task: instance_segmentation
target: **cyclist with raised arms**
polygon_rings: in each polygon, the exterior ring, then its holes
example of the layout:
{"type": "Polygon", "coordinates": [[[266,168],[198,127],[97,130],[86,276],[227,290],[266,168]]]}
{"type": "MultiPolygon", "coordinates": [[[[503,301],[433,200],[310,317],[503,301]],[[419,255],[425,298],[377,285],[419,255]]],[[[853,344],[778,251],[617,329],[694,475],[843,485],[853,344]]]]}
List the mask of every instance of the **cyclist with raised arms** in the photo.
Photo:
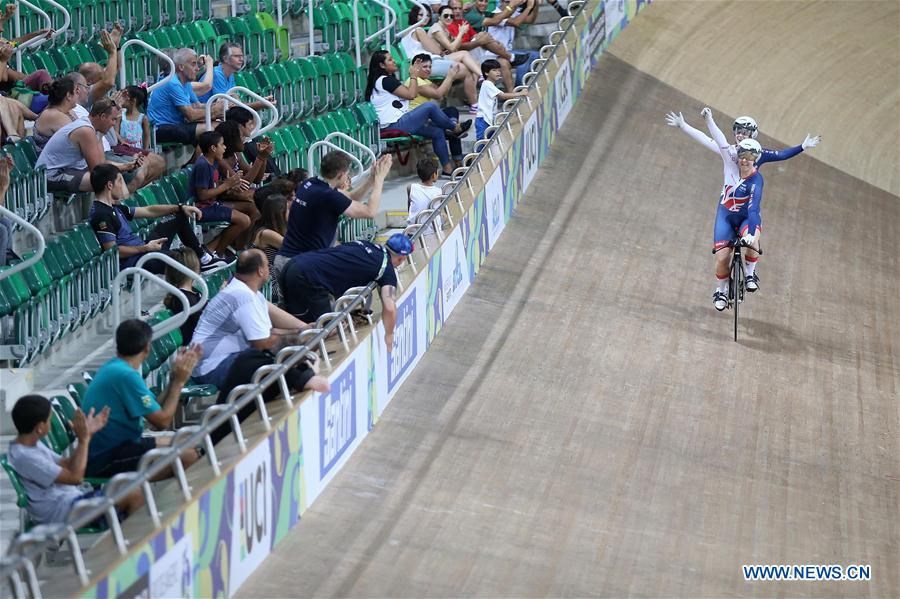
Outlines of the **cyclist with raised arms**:
{"type": "MultiPolygon", "coordinates": [[[[735,144],[729,144],[724,135],[715,123],[709,108],[704,108],[700,115],[705,118],[710,137],[687,124],[681,113],[671,112],[665,116],[667,124],[682,130],[703,146],[721,155],[723,162],[723,173],[724,181],[720,199],[720,207],[724,202],[729,189],[738,186],[743,178],[739,174],[737,147],[740,142],[749,139],[755,140],[758,134],[758,125],[752,117],[742,116],[735,119],[732,128],[735,139],[735,144]]],[[[820,136],[807,135],[802,144],[778,151],[761,148],[759,155],[754,166],[757,168],[766,163],[786,160],[809,148],[817,146],[821,140],[820,136]]],[[[745,270],[747,278],[747,290],[752,293],[759,289],[759,279],[755,271],[758,256],[756,252],[748,251],[745,261],[745,270]]],[[[718,255],[731,254],[723,251],[718,255]]]]}

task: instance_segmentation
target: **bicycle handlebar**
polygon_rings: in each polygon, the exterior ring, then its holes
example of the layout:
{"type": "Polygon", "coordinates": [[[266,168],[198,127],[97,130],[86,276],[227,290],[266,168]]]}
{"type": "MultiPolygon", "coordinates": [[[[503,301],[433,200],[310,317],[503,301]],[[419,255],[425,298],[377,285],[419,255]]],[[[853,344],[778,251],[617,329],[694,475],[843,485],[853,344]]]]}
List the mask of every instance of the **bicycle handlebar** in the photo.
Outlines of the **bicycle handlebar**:
{"type": "Polygon", "coordinates": [[[733,240],[729,242],[725,245],[719,248],[712,250],[713,255],[725,249],[729,248],[738,247],[742,247],[754,250],[756,252],[760,255],[764,252],[759,248],[755,248],[751,246],[746,244],[741,238],[737,240],[733,240]]]}

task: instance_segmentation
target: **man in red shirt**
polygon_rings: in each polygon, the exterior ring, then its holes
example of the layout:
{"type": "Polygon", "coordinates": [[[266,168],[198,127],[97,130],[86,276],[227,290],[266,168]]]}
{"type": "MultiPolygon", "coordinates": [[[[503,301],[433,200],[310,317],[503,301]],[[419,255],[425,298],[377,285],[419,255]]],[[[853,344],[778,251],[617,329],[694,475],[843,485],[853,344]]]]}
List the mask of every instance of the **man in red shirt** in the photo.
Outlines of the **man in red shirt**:
{"type": "MultiPolygon", "coordinates": [[[[513,58],[509,51],[498,41],[485,31],[476,33],[470,25],[467,32],[463,34],[462,43],[459,49],[470,51],[478,48],[482,48],[497,55],[497,59],[501,66],[501,71],[506,91],[512,91],[514,82],[510,62],[513,58]]],[[[461,0],[449,0],[448,5],[453,12],[453,20],[447,27],[448,32],[455,38],[459,33],[461,25],[468,23],[464,17],[464,10],[461,0]]],[[[476,61],[481,62],[481,57],[475,54],[476,61]]]]}

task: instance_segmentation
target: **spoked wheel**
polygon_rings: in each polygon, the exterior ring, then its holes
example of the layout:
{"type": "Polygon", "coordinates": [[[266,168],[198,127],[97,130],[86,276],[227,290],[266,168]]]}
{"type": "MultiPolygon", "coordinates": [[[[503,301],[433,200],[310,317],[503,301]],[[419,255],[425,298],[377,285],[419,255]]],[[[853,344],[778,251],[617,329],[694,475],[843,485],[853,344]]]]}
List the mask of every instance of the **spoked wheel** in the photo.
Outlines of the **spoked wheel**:
{"type": "Polygon", "coordinates": [[[732,264],[731,281],[732,304],[734,313],[734,339],[736,343],[738,339],[738,328],[739,306],[743,298],[743,294],[745,286],[745,275],[741,260],[735,259],[732,264]]]}

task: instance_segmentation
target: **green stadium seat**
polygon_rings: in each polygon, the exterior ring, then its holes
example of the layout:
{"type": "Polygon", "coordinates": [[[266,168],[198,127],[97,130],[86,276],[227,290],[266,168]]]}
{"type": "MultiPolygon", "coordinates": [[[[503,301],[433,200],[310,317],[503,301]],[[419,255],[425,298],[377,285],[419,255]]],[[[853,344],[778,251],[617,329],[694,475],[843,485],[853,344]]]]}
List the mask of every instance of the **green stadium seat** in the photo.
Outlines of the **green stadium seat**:
{"type": "Polygon", "coordinates": [[[315,74],[314,84],[315,96],[315,112],[320,113],[327,112],[332,102],[331,77],[330,69],[326,58],[322,56],[311,56],[306,59],[313,67],[315,74]]]}

